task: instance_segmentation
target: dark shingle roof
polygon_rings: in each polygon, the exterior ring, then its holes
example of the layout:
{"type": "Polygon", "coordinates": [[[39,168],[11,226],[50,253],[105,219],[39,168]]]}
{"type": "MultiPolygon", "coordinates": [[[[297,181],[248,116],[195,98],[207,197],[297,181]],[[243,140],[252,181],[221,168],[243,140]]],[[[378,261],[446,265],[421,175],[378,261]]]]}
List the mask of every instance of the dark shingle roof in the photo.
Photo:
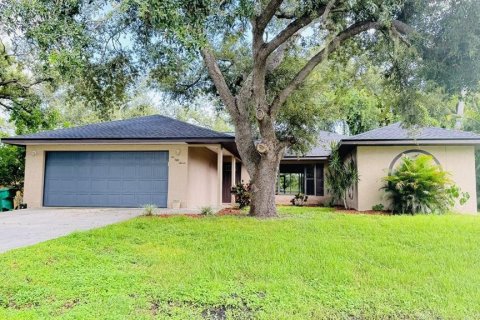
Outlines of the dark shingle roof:
{"type": "Polygon", "coordinates": [[[342,144],[349,144],[349,142],[355,143],[365,141],[400,141],[409,140],[421,142],[423,140],[476,140],[480,140],[480,135],[470,132],[432,127],[416,128],[409,129],[402,127],[401,123],[396,123],[391,125],[369,131],[356,135],[342,139],[342,144]]]}
{"type": "MultiPolygon", "coordinates": [[[[21,145],[37,141],[49,141],[53,142],[58,141],[94,140],[155,140],[197,142],[208,142],[212,141],[230,144],[234,145],[234,135],[230,133],[221,133],[171,118],[159,115],[93,124],[72,128],[48,131],[2,139],[2,142],[21,145]]],[[[287,151],[285,159],[303,159],[326,158],[331,154],[330,145],[332,141],[338,141],[343,145],[355,145],[368,144],[372,145],[436,143],[447,144],[480,144],[480,135],[470,132],[444,129],[435,127],[428,127],[417,129],[405,129],[399,122],[391,125],[353,136],[347,136],[325,131],[320,131],[317,146],[301,157],[287,151]]]]}
{"type": "Polygon", "coordinates": [[[301,159],[309,158],[325,158],[329,156],[331,152],[330,144],[335,141],[338,142],[342,139],[348,137],[340,134],[325,131],[320,131],[318,139],[317,146],[315,147],[306,154],[300,157],[296,155],[289,152],[286,153],[284,158],[289,159],[303,158],[301,159]]]}
{"type": "Polygon", "coordinates": [[[125,139],[170,140],[235,140],[232,136],[194,125],[185,122],[159,115],[148,116],[129,119],[92,124],[78,127],[48,131],[31,134],[16,136],[11,138],[1,139],[5,142],[20,140],[98,140],[104,139],[108,140],[125,139]]]}

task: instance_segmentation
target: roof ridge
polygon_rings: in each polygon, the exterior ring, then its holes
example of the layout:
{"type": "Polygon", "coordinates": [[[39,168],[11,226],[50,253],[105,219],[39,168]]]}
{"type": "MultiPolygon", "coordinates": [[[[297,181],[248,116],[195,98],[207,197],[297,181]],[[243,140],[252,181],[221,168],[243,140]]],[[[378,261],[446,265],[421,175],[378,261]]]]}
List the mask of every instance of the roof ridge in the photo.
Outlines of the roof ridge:
{"type": "Polygon", "coordinates": [[[345,136],[347,137],[346,141],[347,140],[350,138],[354,138],[363,136],[375,131],[391,127],[398,126],[403,129],[402,125],[401,127],[402,122],[398,121],[385,126],[375,128],[358,134],[350,136],[345,136]]]}

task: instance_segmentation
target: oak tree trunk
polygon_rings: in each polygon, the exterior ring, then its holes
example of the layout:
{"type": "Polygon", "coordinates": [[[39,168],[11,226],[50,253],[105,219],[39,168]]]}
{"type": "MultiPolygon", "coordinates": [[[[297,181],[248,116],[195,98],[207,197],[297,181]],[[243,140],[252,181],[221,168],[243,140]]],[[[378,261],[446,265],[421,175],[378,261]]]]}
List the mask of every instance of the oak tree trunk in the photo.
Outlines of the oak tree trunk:
{"type": "Polygon", "coordinates": [[[260,142],[254,143],[251,136],[251,123],[237,119],[235,126],[236,132],[235,136],[237,148],[244,165],[250,177],[251,191],[251,196],[250,215],[260,217],[276,217],[277,215],[275,204],[275,193],[276,179],[280,162],[283,156],[283,152],[284,148],[278,144],[278,140],[275,138],[273,130],[271,130],[272,134],[268,136],[268,139],[264,139],[260,142]],[[258,144],[262,144],[267,149],[263,152],[259,151],[258,144]]]}
{"type": "Polygon", "coordinates": [[[251,181],[251,198],[250,215],[265,218],[272,217],[276,217],[277,213],[275,203],[275,190],[279,161],[276,160],[278,159],[270,160],[263,158],[259,162],[251,181]]]}

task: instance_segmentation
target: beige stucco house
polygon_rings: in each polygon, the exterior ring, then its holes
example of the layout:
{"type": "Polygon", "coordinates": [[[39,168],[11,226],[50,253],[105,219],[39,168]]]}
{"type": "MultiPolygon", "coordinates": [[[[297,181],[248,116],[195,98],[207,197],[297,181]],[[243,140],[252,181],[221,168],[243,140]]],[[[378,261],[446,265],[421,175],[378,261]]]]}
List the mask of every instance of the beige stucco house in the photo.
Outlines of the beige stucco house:
{"type": "MultiPolygon", "coordinates": [[[[249,178],[237,151],[233,135],[214,131],[160,115],[101,123],[74,128],[56,130],[2,139],[2,142],[26,147],[26,159],[24,201],[29,208],[46,207],[138,207],[147,204],[154,204],[161,207],[199,208],[205,206],[220,207],[233,201],[230,189],[236,183],[241,181],[248,182],[249,178]]],[[[398,124],[349,137],[327,132],[321,132],[317,147],[302,157],[287,154],[280,166],[277,182],[276,195],[278,203],[287,204],[297,192],[309,195],[309,204],[321,204],[329,198],[324,183],[325,166],[330,154],[329,144],[333,141],[341,143],[340,151],[344,156],[353,158],[358,168],[360,180],[356,186],[349,191],[348,202],[351,207],[360,210],[370,210],[374,204],[386,203],[381,187],[383,178],[395,165],[402,155],[429,154],[447,171],[462,190],[470,194],[470,198],[464,206],[457,205],[455,209],[460,212],[473,213],[477,211],[474,148],[480,141],[480,136],[472,133],[435,128],[426,128],[414,132],[404,129],[398,124]]]]}

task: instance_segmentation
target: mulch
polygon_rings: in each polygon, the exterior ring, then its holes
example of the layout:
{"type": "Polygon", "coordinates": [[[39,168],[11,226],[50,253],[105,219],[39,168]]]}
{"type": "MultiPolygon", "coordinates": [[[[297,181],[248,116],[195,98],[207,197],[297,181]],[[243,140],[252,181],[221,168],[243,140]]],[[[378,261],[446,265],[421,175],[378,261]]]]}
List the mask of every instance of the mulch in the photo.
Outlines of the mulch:
{"type": "Polygon", "coordinates": [[[225,208],[221,210],[217,213],[218,216],[233,215],[245,215],[245,212],[237,208],[225,208]]]}

